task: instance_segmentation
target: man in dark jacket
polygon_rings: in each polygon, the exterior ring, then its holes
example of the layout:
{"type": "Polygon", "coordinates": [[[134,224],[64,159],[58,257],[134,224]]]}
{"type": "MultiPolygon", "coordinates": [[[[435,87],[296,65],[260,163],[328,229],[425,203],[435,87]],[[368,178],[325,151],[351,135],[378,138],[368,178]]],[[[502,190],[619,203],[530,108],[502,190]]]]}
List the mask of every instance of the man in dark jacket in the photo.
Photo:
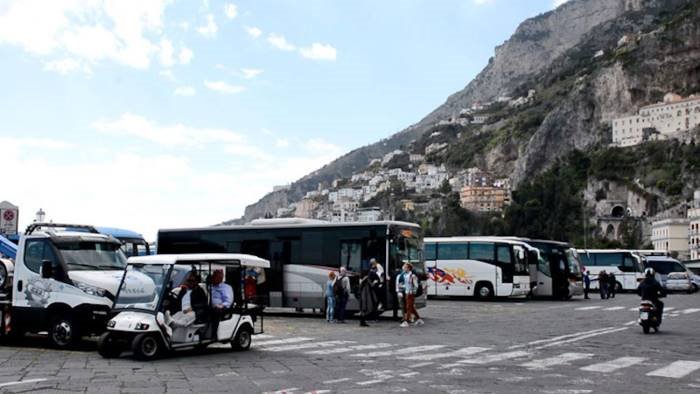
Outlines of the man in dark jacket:
{"type": "Polygon", "coordinates": [[[663,302],[659,299],[666,296],[666,292],[661,285],[655,278],[655,271],[651,268],[647,268],[645,271],[645,279],[638,287],[637,292],[639,296],[641,296],[642,300],[646,300],[651,302],[656,306],[659,322],[661,324],[664,306],[663,302]]]}
{"type": "Polygon", "coordinates": [[[617,284],[616,279],[614,272],[610,272],[608,275],[608,293],[607,298],[615,298],[616,288],[617,284]]]}
{"type": "Polygon", "coordinates": [[[591,281],[590,276],[590,271],[586,270],[585,274],[584,275],[584,298],[586,299],[590,299],[588,295],[590,291],[590,285],[591,281]]]}

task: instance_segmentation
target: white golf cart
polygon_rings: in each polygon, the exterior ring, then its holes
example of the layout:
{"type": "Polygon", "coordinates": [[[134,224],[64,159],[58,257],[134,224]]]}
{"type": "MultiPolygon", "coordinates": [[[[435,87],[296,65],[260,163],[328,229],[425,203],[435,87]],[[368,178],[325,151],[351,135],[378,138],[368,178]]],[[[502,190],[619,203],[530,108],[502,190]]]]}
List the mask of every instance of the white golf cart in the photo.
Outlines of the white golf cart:
{"type": "Polygon", "coordinates": [[[186,255],[156,255],[129,258],[113,307],[111,320],[107,323],[107,330],[98,341],[98,352],[105,358],[118,357],[122,352],[132,350],[135,358],[145,360],[157,358],[162,352],[188,348],[203,348],[212,343],[230,343],[234,349],[246,350],[251,346],[252,335],[263,333],[263,306],[254,304],[246,299],[241,284],[242,275],[248,270],[263,270],[270,267],[269,261],[251,255],[239,254],[190,254],[186,255]],[[232,287],[234,300],[232,306],[223,310],[214,308],[211,303],[212,296],[212,276],[218,269],[224,272],[223,282],[232,287]],[[183,297],[189,290],[193,310],[188,308],[186,314],[181,310],[183,297]],[[199,293],[199,306],[195,307],[195,291],[199,293]],[[182,287],[187,283],[189,287],[182,287]]]}

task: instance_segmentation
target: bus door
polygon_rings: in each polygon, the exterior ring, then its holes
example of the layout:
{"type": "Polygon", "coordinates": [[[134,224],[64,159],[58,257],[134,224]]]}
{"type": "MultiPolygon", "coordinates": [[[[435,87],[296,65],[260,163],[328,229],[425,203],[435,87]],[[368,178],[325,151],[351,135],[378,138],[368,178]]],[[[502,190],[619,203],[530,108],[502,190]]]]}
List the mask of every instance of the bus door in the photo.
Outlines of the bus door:
{"type": "Polygon", "coordinates": [[[437,296],[438,286],[438,282],[440,275],[437,270],[437,244],[433,243],[424,243],[424,254],[425,260],[426,270],[428,274],[427,286],[427,296],[437,296]]]}
{"type": "Polygon", "coordinates": [[[244,240],[236,245],[238,249],[235,253],[239,253],[250,254],[270,261],[270,266],[269,273],[272,274],[268,276],[264,269],[251,270],[244,279],[248,281],[248,295],[252,292],[251,288],[253,279],[255,282],[255,302],[270,306],[282,306],[281,293],[277,301],[277,305],[272,305],[270,294],[271,289],[282,289],[282,269],[280,259],[275,260],[272,255],[271,244],[268,240],[244,240]],[[267,281],[269,280],[278,283],[271,283],[267,281]]]}
{"type": "Polygon", "coordinates": [[[495,294],[498,296],[512,294],[513,288],[514,264],[514,260],[515,256],[513,254],[512,245],[506,244],[495,244],[495,265],[501,269],[501,277],[496,279],[496,285],[495,294]]]}
{"type": "Polygon", "coordinates": [[[472,295],[473,291],[473,275],[468,258],[468,243],[441,243],[437,245],[437,256],[433,268],[433,280],[435,288],[435,295],[442,296],[463,296],[472,295]]]}
{"type": "Polygon", "coordinates": [[[568,262],[565,254],[560,249],[552,249],[551,253],[549,253],[549,258],[551,277],[552,282],[551,286],[552,296],[558,298],[568,294],[568,279],[567,270],[568,262]]]}
{"type": "Polygon", "coordinates": [[[642,270],[641,264],[637,258],[637,257],[628,252],[623,254],[621,264],[618,268],[621,273],[617,279],[625,290],[634,290],[638,287],[637,278],[642,270]]]}
{"type": "MultiPolygon", "coordinates": [[[[536,264],[530,264],[531,282],[533,277],[535,278],[534,284],[533,290],[533,294],[537,296],[553,296],[552,277],[549,260],[541,250],[540,253],[533,252],[533,259],[536,260],[536,264]]],[[[532,282],[530,286],[533,286],[532,282]]]]}

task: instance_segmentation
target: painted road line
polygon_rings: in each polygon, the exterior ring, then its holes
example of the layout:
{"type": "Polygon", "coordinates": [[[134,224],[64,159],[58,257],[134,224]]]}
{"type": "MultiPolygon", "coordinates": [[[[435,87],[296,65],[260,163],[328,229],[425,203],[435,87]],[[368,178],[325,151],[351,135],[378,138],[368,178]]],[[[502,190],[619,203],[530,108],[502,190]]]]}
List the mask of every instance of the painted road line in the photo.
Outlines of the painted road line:
{"type": "Polygon", "coordinates": [[[346,341],[339,340],[335,341],[315,342],[287,345],[271,347],[267,347],[259,350],[264,351],[275,352],[290,351],[306,349],[315,348],[326,348],[341,345],[345,345],[356,342],[352,341],[346,341]]]}
{"type": "Polygon", "coordinates": [[[456,364],[486,364],[498,362],[512,359],[526,357],[532,353],[525,351],[511,351],[513,352],[500,353],[483,356],[472,359],[459,360],[456,364]]]}
{"type": "Polygon", "coordinates": [[[628,322],[623,325],[627,326],[629,326],[639,323],[635,320],[628,322]]]}
{"type": "Polygon", "coordinates": [[[326,394],[332,392],[329,390],[314,390],[310,391],[305,393],[306,394],[326,394]]]}
{"type": "Polygon", "coordinates": [[[628,309],[630,311],[639,311],[639,307],[636,307],[628,309]]]}
{"type": "Polygon", "coordinates": [[[666,311],[671,311],[676,309],[678,308],[672,307],[666,307],[665,306],[664,311],[668,312],[666,311]]]}
{"type": "Polygon", "coordinates": [[[685,314],[689,314],[693,313],[700,312],[700,308],[690,308],[682,311],[681,313],[685,314]]]}
{"type": "Polygon", "coordinates": [[[623,306],[616,306],[612,307],[602,309],[605,311],[613,311],[625,309],[625,307],[623,306]]]}
{"type": "Polygon", "coordinates": [[[413,353],[424,352],[438,349],[446,347],[444,345],[427,345],[423,346],[418,346],[410,348],[404,348],[396,350],[390,351],[383,351],[366,353],[354,354],[350,356],[354,357],[379,357],[411,354],[413,353]]]}
{"type": "Polygon", "coordinates": [[[256,340],[262,340],[275,338],[275,336],[266,334],[256,334],[258,335],[254,335],[253,339],[256,340]]]}
{"type": "Polygon", "coordinates": [[[341,379],[336,379],[325,381],[322,383],[325,385],[329,384],[333,384],[345,382],[351,380],[351,378],[339,378],[341,379]]]}
{"type": "Polygon", "coordinates": [[[253,342],[254,345],[259,346],[282,345],[310,341],[315,338],[299,337],[295,337],[293,338],[274,340],[263,341],[257,342],[253,342]]]}
{"type": "Polygon", "coordinates": [[[353,351],[364,350],[369,350],[382,349],[392,347],[396,345],[388,343],[376,343],[378,344],[365,345],[361,345],[335,348],[331,349],[319,350],[305,352],[305,354],[314,355],[319,355],[336,354],[349,352],[353,351]]]}
{"type": "Polygon", "coordinates": [[[558,341],[565,339],[571,338],[575,338],[580,336],[609,330],[615,327],[607,327],[605,328],[597,329],[593,330],[580,332],[569,334],[547,339],[533,341],[525,344],[511,346],[507,349],[516,349],[528,347],[545,343],[553,342],[558,341]]]}
{"type": "Polygon", "coordinates": [[[610,330],[594,333],[589,334],[566,340],[559,341],[546,344],[533,348],[535,349],[542,349],[554,346],[557,346],[574,342],[597,336],[623,331],[628,329],[630,327],[621,327],[623,328],[610,329],[610,330]]]}
{"type": "Polygon", "coordinates": [[[646,374],[647,376],[651,376],[673,378],[680,378],[684,377],[697,370],[700,369],[700,362],[696,361],[676,361],[663,368],[661,368],[646,374]]]}
{"type": "Polygon", "coordinates": [[[593,310],[602,308],[602,306],[590,306],[586,307],[583,307],[575,308],[575,310],[582,311],[593,310]]]}
{"type": "Polygon", "coordinates": [[[389,377],[385,379],[376,379],[367,381],[357,382],[357,385],[363,386],[381,383],[391,378],[392,377],[389,377]]]}
{"type": "Polygon", "coordinates": [[[553,357],[537,360],[533,360],[526,363],[519,365],[529,369],[546,369],[550,367],[555,366],[566,364],[573,361],[590,358],[595,355],[588,353],[575,353],[564,353],[560,355],[553,357]]]}
{"type": "Polygon", "coordinates": [[[1,383],[0,382],[0,387],[6,387],[25,384],[37,383],[47,381],[47,379],[43,378],[39,378],[37,379],[28,379],[24,380],[1,383]]]}
{"type": "Polygon", "coordinates": [[[420,374],[420,372],[417,372],[413,371],[415,372],[410,372],[399,374],[399,376],[404,377],[412,377],[416,376],[420,374]]]}
{"type": "Polygon", "coordinates": [[[435,364],[434,362],[422,362],[424,363],[420,363],[409,366],[409,368],[421,368],[429,366],[435,364]]]}
{"type": "Polygon", "coordinates": [[[622,357],[613,360],[601,363],[593,364],[579,369],[590,372],[610,373],[620,369],[626,368],[641,363],[646,360],[646,358],[638,357],[622,357]]]}
{"type": "Polygon", "coordinates": [[[399,357],[399,359],[408,360],[423,361],[427,361],[445,358],[451,358],[468,356],[490,350],[490,348],[476,347],[466,347],[455,351],[449,352],[430,354],[419,355],[415,355],[403,357],[399,357]]]}

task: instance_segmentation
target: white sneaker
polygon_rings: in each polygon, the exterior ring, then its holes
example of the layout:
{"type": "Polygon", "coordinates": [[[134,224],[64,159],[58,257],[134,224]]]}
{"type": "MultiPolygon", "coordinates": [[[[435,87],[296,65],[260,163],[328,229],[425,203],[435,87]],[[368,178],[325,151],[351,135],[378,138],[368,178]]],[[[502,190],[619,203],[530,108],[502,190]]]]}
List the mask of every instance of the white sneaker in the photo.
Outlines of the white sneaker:
{"type": "Polygon", "coordinates": [[[419,319],[415,321],[414,325],[419,326],[420,326],[424,325],[424,321],[421,319],[419,319]]]}
{"type": "Polygon", "coordinates": [[[400,325],[400,327],[409,327],[409,323],[407,321],[403,321],[400,325]]]}

